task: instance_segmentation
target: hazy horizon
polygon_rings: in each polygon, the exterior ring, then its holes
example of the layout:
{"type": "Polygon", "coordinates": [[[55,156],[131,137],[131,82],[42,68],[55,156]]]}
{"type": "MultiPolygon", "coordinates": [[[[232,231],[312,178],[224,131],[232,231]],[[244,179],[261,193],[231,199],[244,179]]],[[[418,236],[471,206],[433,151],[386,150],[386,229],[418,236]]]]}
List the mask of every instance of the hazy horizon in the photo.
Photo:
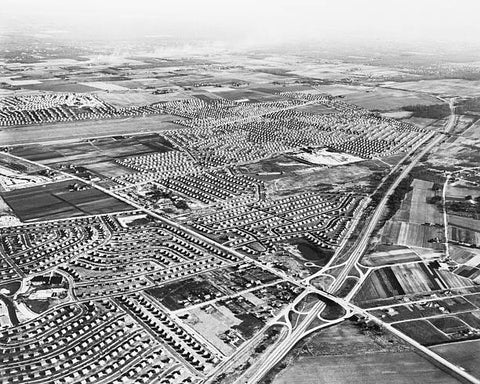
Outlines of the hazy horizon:
{"type": "Polygon", "coordinates": [[[56,37],[83,40],[91,39],[109,41],[120,39],[127,40],[164,36],[185,40],[204,39],[242,46],[256,46],[295,43],[334,42],[355,41],[367,43],[431,44],[448,46],[479,45],[480,27],[475,10],[480,10],[478,2],[471,0],[456,2],[426,0],[422,1],[404,0],[382,1],[378,0],[296,1],[259,1],[247,0],[240,2],[213,0],[198,1],[188,0],[178,0],[167,5],[163,2],[147,0],[127,1],[123,0],[111,1],[87,0],[80,2],[53,0],[4,0],[0,17],[1,34],[23,32],[36,33],[40,37],[56,37]]]}

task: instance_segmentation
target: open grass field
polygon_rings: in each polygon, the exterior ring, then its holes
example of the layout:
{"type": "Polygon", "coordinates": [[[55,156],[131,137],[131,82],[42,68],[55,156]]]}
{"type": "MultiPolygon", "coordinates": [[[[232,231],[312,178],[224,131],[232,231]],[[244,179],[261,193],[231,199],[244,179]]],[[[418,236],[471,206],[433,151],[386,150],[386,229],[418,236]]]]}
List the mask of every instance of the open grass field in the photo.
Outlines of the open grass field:
{"type": "Polygon", "coordinates": [[[101,214],[112,212],[132,210],[130,206],[120,201],[93,188],[77,191],[70,190],[70,186],[76,184],[83,185],[75,180],[68,180],[49,184],[41,186],[22,189],[3,193],[2,196],[6,202],[14,212],[22,221],[27,222],[56,219],[86,215],[101,214]]]}
{"type": "Polygon", "coordinates": [[[67,140],[76,140],[94,137],[114,135],[133,134],[138,134],[150,132],[159,132],[171,129],[180,129],[183,127],[171,121],[182,119],[178,117],[170,115],[153,115],[149,116],[120,119],[96,120],[49,124],[42,124],[42,126],[34,125],[10,128],[0,128],[0,142],[2,146],[11,145],[18,145],[67,140]]]}
{"type": "Polygon", "coordinates": [[[463,368],[468,372],[477,377],[480,377],[480,355],[478,352],[480,349],[480,340],[473,340],[469,341],[451,343],[430,347],[431,350],[457,365],[463,368]]]}

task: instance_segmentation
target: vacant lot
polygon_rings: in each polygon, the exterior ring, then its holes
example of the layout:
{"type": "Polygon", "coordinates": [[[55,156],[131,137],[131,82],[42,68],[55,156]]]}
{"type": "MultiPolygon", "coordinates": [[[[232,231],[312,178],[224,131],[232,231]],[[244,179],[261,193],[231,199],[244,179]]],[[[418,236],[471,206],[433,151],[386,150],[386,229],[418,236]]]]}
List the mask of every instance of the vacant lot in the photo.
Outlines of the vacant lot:
{"type": "Polygon", "coordinates": [[[235,349],[233,346],[222,340],[221,335],[228,331],[234,326],[238,326],[241,322],[229,309],[224,306],[218,306],[214,304],[200,308],[195,308],[184,313],[188,313],[188,317],[186,323],[202,335],[225,355],[230,355],[235,349]]]}

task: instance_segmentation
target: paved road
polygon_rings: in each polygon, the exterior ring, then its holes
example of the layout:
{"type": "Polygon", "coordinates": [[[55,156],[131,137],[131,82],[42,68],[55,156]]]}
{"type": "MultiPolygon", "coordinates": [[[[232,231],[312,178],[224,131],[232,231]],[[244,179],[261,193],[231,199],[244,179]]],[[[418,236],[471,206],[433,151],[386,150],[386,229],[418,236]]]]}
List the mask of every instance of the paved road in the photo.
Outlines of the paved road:
{"type": "MultiPolygon", "coordinates": [[[[334,292],[341,287],[350,269],[357,263],[368,247],[369,241],[374,230],[384,212],[388,200],[403,179],[406,178],[411,171],[417,164],[421,158],[431,151],[434,147],[440,144],[446,137],[444,134],[439,134],[425,147],[418,154],[411,158],[410,162],[403,170],[394,182],[378,205],[369,223],[367,228],[346,265],[339,276],[329,289],[329,292],[334,292]]],[[[457,118],[455,114],[454,99],[451,99],[449,103],[451,110],[451,114],[445,128],[445,133],[450,133],[454,128],[456,124],[457,118]]],[[[346,297],[350,299],[353,296],[354,290],[346,297]]],[[[357,283],[357,288],[361,285],[357,283]]],[[[361,278],[359,282],[363,282],[361,278]]]]}
{"type": "MultiPolygon", "coordinates": [[[[480,381],[421,345],[387,324],[348,302],[309,286],[308,282],[299,282],[286,275],[253,260],[236,251],[222,245],[176,222],[161,216],[150,210],[143,207],[129,199],[76,176],[64,173],[69,177],[80,180],[103,192],[129,204],[141,211],[212,245],[238,257],[253,262],[277,275],[285,281],[289,281],[298,286],[308,287],[308,291],[328,297],[353,312],[361,314],[376,322],[407,342],[437,364],[446,368],[468,382],[480,384],[480,381]]],[[[367,228],[350,258],[345,264],[345,268],[328,291],[333,292],[341,286],[348,275],[348,271],[356,264],[364,252],[375,227],[382,214],[388,199],[398,185],[408,174],[423,156],[445,139],[445,135],[438,135],[421,151],[417,154],[403,170],[389,189],[375,211],[373,216],[369,223],[367,228]]],[[[295,343],[305,336],[308,327],[311,323],[325,307],[325,303],[321,302],[316,304],[304,319],[290,334],[266,359],[258,370],[248,379],[248,383],[256,383],[277,363],[285,356],[295,343]]],[[[456,118],[453,112],[445,129],[447,133],[454,129],[456,118]]],[[[289,309],[282,314],[288,314],[289,309]]],[[[295,106],[287,109],[292,109],[299,106],[295,106]]],[[[42,167],[49,169],[46,165],[42,167]]],[[[37,164],[35,161],[30,163],[37,164]]],[[[451,109],[453,104],[451,100],[451,109]]]]}
{"type": "MultiPolygon", "coordinates": [[[[344,264],[342,271],[333,284],[329,287],[328,292],[333,293],[340,288],[348,275],[349,271],[359,260],[366,250],[373,232],[378,222],[382,216],[388,200],[400,183],[411,171],[417,164],[419,160],[445,139],[445,135],[439,134],[430,141],[422,150],[412,157],[410,163],[405,167],[397,178],[389,188],[387,192],[378,205],[363,234],[351,256],[344,264]]],[[[276,364],[280,361],[283,356],[304,336],[304,332],[310,323],[318,314],[318,308],[314,308],[310,313],[301,326],[292,333],[288,339],[284,341],[280,347],[274,351],[264,365],[248,381],[248,383],[255,383],[259,380],[276,364]]],[[[388,324],[370,315],[360,308],[356,308],[356,312],[360,313],[383,326],[407,342],[428,358],[469,382],[476,383],[480,383],[475,378],[421,345],[397,330],[388,324]]],[[[449,133],[454,129],[457,118],[456,117],[452,98],[449,103],[452,111],[451,115],[445,127],[445,133],[449,133]]],[[[353,295],[354,291],[352,290],[344,304],[353,307],[348,301],[353,295]]],[[[359,279],[356,286],[359,287],[364,279],[359,279]]],[[[320,271],[317,275],[321,275],[320,271]]]]}

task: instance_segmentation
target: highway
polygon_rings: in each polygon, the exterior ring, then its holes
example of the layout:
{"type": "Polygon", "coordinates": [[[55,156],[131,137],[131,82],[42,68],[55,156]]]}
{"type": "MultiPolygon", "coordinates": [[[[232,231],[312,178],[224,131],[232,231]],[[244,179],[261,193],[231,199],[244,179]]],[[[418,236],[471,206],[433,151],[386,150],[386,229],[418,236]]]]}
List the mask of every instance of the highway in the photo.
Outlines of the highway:
{"type": "Polygon", "coordinates": [[[448,261],[450,258],[450,256],[448,240],[448,219],[446,205],[446,195],[449,179],[450,181],[451,174],[449,173],[446,177],[443,187],[442,194],[443,219],[444,223],[445,248],[445,257],[448,261]]]}
{"type": "MultiPolygon", "coordinates": [[[[350,270],[360,259],[366,250],[368,246],[371,236],[383,214],[388,200],[403,179],[407,176],[420,160],[424,156],[443,141],[447,137],[443,134],[437,134],[428,144],[415,155],[411,156],[410,163],[404,167],[400,174],[390,186],[388,190],[378,205],[367,226],[350,257],[343,265],[344,266],[340,274],[328,289],[328,293],[334,293],[341,287],[347,277],[350,270]]],[[[247,383],[253,384],[259,381],[269,370],[275,366],[301,338],[305,336],[305,331],[310,323],[323,310],[320,306],[316,306],[298,328],[274,351],[270,355],[268,359],[260,369],[248,379],[247,383]]],[[[350,304],[349,301],[356,290],[352,290],[346,298],[344,305],[350,307],[353,311],[362,315],[378,323],[407,342],[424,355],[441,366],[445,367],[452,372],[469,382],[474,383],[480,383],[475,378],[421,345],[392,327],[388,324],[372,316],[363,310],[350,304]]],[[[457,119],[455,114],[454,99],[450,99],[449,104],[452,112],[446,124],[444,132],[449,133],[454,129],[457,119]]],[[[311,279],[322,274],[321,270],[306,281],[308,285],[311,279]]],[[[356,283],[357,290],[363,281],[367,275],[366,275],[356,283]]],[[[415,150],[419,150],[421,145],[417,145],[415,150]]],[[[335,297],[335,301],[339,302],[339,299],[335,297]]],[[[404,159],[410,157],[409,153],[404,159]]],[[[237,381],[239,384],[244,382],[237,381]]]]}
{"type": "MultiPolygon", "coordinates": [[[[329,322],[313,329],[307,330],[310,325],[321,312],[325,309],[326,304],[319,300],[309,312],[305,319],[292,330],[287,338],[280,343],[272,352],[255,363],[235,382],[240,383],[256,383],[272,369],[291,349],[296,343],[309,334],[320,329],[342,322],[346,318],[352,316],[352,311],[348,309],[349,303],[341,304],[346,310],[344,315],[338,319],[329,322]]],[[[311,293],[318,293],[319,295],[327,297],[324,293],[313,288],[309,288],[306,292],[311,293]]],[[[332,299],[336,302],[339,302],[338,298],[328,295],[332,299]]]]}
{"type": "Polygon", "coordinates": [[[345,265],[342,271],[333,284],[329,287],[328,291],[333,293],[339,289],[348,275],[350,270],[360,259],[368,247],[370,239],[378,223],[385,211],[388,200],[400,183],[411,171],[417,164],[420,159],[434,147],[446,138],[442,135],[438,135],[421,151],[420,151],[402,171],[395,181],[392,183],[387,192],[379,203],[372,216],[363,235],[345,265]]]}
{"type": "MultiPolygon", "coordinates": [[[[345,265],[342,271],[333,284],[328,289],[329,292],[334,292],[340,288],[352,267],[358,262],[366,250],[368,246],[371,236],[383,214],[388,200],[403,179],[407,177],[408,175],[417,164],[421,158],[431,151],[436,146],[440,144],[447,137],[443,134],[439,134],[430,141],[421,151],[411,158],[410,163],[405,167],[397,178],[392,184],[378,205],[368,224],[367,228],[364,232],[355,249],[345,265]]],[[[449,103],[452,112],[445,127],[445,133],[449,133],[454,129],[457,119],[455,114],[454,99],[451,99],[449,103]]],[[[355,290],[352,290],[347,297],[347,300],[354,296],[355,290]]],[[[357,289],[361,284],[357,284],[357,289]]],[[[360,282],[363,282],[361,278],[360,282]]]]}
{"type": "MultiPolygon", "coordinates": [[[[148,209],[125,197],[91,182],[65,172],[59,172],[71,179],[76,179],[126,203],[140,211],[144,212],[153,217],[228,253],[268,270],[281,278],[305,289],[302,297],[309,293],[315,293],[327,297],[343,306],[349,316],[353,313],[360,314],[375,322],[404,340],[435,363],[471,383],[480,384],[480,382],[458,367],[442,358],[382,321],[374,317],[362,309],[351,304],[348,300],[353,296],[351,292],[345,301],[332,295],[342,286],[350,270],[361,258],[368,246],[370,238],[378,222],[382,216],[388,200],[399,184],[417,164],[420,159],[446,138],[446,134],[437,134],[432,140],[415,155],[411,157],[410,163],[404,167],[376,208],[367,226],[350,257],[345,263],[341,273],[330,287],[327,292],[323,292],[310,285],[309,281],[298,281],[287,275],[265,265],[192,230],[185,226],[162,216],[148,209]]],[[[321,302],[316,303],[303,320],[293,330],[290,326],[288,336],[269,354],[253,365],[255,371],[247,370],[241,378],[247,381],[236,381],[240,383],[256,383],[291,350],[293,346],[307,334],[314,330],[307,330],[311,323],[325,308],[325,303],[321,302]]],[[[238,352],[220,364],[219,369],[215,373],[227,372],[238,361],[238,357],[247,353],[252,343],[247,343],[238,352]]],[[[445,128],[445,133],[450,133],[455,126],[456,118],[454,111],[453,101],[450,101],[452,113],[445,128]]],[[[288,312],[294,307],[290,305],[277,317],[276,322],[285,314],[288,322],[288,312]]],[[[326,326],[342,321],[344,316],[325,325],[326,326]]],[[[52,168],[29,160],[30,163],[41,166],[46,169],[52,168]]],[[[13,158],[26,160],[8,153],[13,158]]],[[[263,333],[259,332],[254,341],[258,339],[263,333]]],[[[361,285],[362,279],[357,282],[357,287],[361,285]]],[[[314,275],[315,276],[321,275],[321,271],[314,275]]],[[[416,150],[420,149],[418,144],[416,150]]],[[[313,104],[313,101],[306,104],[313,104]]]]}
{"type": "MultiPolygon", "coordinates": [[[[347,244],[350,237],[353,232],[358,224],[359,217],[352,219],[352,224],[348,230],[344,238],[337,249],[335,254],[323,268],[314,274],[310,276],[305,279],[305,283],[309,283],[314,279],[325,274],[325,273],[329,268],[334,267],[345,265],[346,261],[339,264],[335,264],[338,256],[339,256],[347,244]]],[[[376,193],[386,180],[399,169],[402,164],[406,161],[425,143],[432,138],[434,134],[429,135],[426,135],[424,139],[421,141],[406,154],[390,171],[384,178],[378,187],[372,193],[372,195],[376,193]]],[[[370,202],[370,198],[362,201],[362,208],[357,216],[361,216],[361,213],[370,202]]]]}

